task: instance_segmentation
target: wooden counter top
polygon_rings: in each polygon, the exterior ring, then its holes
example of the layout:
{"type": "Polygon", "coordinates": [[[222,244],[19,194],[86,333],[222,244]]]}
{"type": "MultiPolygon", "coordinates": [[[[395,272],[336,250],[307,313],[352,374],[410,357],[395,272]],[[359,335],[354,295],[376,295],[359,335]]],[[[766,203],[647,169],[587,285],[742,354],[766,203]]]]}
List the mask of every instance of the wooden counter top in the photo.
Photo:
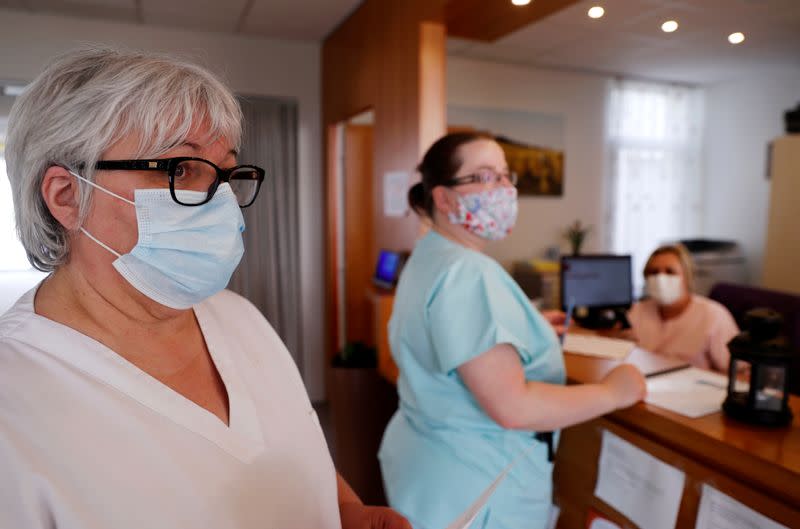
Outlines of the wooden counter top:
{"type": "MultiPolygon", "coordinates": [[[[606,418],[662,445],[704,463],[733,477],[750,483],[772,497],[778,498],[791,505],[800,505],[800,398],[790,395],[790,404],[795,418],[790,427],[774,429],[753,426],[730,419],[722,411],[694,419],[645,403],[640,403],[626,409],[609,414],[606,418]]],[[[565,352],[565,360],[569,381],[575,383],[589,383],[597,381],[621,361],[595,358],[565,352]]]]}

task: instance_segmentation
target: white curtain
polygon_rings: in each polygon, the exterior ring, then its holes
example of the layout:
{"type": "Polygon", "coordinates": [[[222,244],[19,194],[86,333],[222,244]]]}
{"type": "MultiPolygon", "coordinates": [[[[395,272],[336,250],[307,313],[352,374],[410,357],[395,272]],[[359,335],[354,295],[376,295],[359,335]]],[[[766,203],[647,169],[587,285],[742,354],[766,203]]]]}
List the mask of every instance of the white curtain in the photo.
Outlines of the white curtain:
{"type": "Polygon", "coordinates": [[[611,193],[610,223],[611,245],[614,253],[630,253],[633,259],[635,292],[640,295],[643,282],[641,272],[647,257],[658,245],[680,239],[697,237],[701,232],[702,160],[703,92],[696,88],[630,81],[617,81],[612,85],[609,98],[608,135],[611,193]]]}

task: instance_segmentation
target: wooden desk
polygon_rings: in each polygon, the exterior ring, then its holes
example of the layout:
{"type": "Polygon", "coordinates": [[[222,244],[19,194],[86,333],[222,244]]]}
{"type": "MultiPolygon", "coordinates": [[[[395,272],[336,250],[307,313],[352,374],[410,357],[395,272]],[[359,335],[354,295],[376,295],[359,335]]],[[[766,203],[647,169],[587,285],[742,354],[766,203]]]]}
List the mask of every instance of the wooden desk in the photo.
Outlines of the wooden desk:
{"type": "MultiPolygon", "coordinates": [[[[695,419],[691,419],[645,403],[563,430],[554,473],[554,496],[562,511],[558,529],[585,528],[587,512],[590,507],[624,526],[635,527],[633,523],[594,496],[602,430],[606,429],[686,473],[686,482],[676,527],[694,529],[702,484],[706,483],[780,523],[792,528],[800,528],[800,398],[791,397],[790,402],[794,415],[794,421],[790,428],[769,429],[746,425],[729,419],[720,412],[695,419]]],[[[565,357],[569,381],[575,383],[596,382],[618,362],[566,353],[565,357]]]]}
{"type": "MultiPolygon", "coordinates": [[[[686,480],[677,525],[678,529],[694,529],[700,499],[701,485],[706,483],[787,527],[800,529],[800,397],[789,397],[795,420],[790,428],[769,429],[746,425],[729,419],[720,412],[694,419],[643,403],[567,429],[562,431],[554,472],[554,497],[562,509],[557,529],[585,529],[587,512],[590,507],[625,527],[637,527],[632,522],[594,496],[602,430],[608,430],[686,473],[686,480]]],[[[393,296],[388,294],[375,297],[380,374],[395,384],[398,370],[391,357],[386,336],[386,327],[391,311],[393,296]]],[[[564,358],[570,383],[589,383],[598,381],[619,362],[566,353],[564,358]]],[[[662,357],[642,358],[637,364],[646,372],[658,370],[664,361],[662,357]]]]}

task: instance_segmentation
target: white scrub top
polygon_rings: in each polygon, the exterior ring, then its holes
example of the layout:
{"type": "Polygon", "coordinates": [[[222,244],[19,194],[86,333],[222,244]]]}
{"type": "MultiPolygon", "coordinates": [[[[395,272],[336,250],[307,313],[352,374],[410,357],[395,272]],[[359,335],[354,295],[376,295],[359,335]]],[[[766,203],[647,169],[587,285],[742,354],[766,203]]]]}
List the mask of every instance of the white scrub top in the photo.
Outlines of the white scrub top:
{"type": "Polygon", "coordinates": [[[179,528],[250,529],[339,529],[336,475],[319,423],[293,361],[279,337],[256,308],[236,294],[225,290],[193,308],[214,362],[227,389],[230,405],[230,426],[134,366],[97,341],[70,328],[33,313],[34,289],[23,296],[0,320],[0,528],[17,529],[175,529],[179,528]]]}

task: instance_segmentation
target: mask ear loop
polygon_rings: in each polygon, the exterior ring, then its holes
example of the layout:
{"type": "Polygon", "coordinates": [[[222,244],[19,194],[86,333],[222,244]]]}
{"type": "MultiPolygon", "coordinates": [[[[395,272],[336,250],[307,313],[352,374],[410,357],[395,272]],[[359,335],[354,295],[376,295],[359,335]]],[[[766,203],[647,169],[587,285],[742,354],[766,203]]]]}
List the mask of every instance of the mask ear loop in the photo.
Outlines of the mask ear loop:
{"type": "Polygon", "coordinates": [[[70,170],[67,171],[77,178],[94,187],[102,191],[131,205],[135,206],[135,202],[129,200],[100,186],[93,182],[70,170]]]}
{"type": "Polygon", "coordinates": [[[121,257],[121,254],[112,249],[107,245],[101,242],[81,226],[80,231],[100,246],[108,251],[117,257],[121,257]]]}
{"type": "MultiPolygon", "coordinates": [[[[135,206],[135,203],[94,183],[69,169],[68,172],[80,180],[116,198],[135,206]]],[[[81,226],[79,230],[97,244],[119,258],[121,254],[117,252],[104,243],[99,240],[91,234],[84,228],[81,226]]]]}

